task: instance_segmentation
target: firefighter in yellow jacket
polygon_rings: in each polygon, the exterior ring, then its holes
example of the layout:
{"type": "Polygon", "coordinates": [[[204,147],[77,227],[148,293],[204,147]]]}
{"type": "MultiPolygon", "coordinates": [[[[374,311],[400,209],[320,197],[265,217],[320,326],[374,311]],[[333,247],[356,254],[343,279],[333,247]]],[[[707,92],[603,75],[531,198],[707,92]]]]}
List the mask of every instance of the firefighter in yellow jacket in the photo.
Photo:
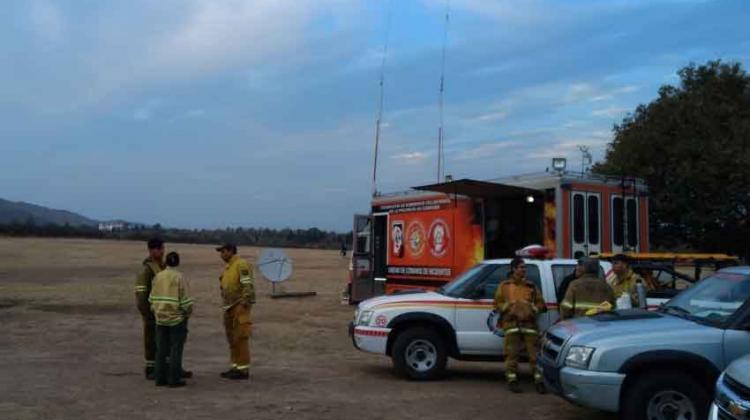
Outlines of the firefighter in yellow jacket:
{"type": "Polygon", "coordinates": [[[623,254],[617,254],[612,259],[612,267],[615,277],[611,285],[613,289],[616,299],[620,298],[623,294],[629,295],[631,300],[631,304],[633,308],[638,308],[640,303],[636,285],[640,281],[648,292],[653,287],[643,280],[643,278],[634,272],[631,267],[629,257],[623,254]]]}
{"type": "Polygon", "coordinates": [[[166,257],[166,269],[157,274],[153,280],[152,288],[149,299],[156,323],[156,339],[157,347],[155,365],[155,372],[156,386],[180,387],[187,384],[183,381],[182,358],[184,345],[187,337],[187,323],[193,309],[193,301],[189,294],[187,281],[177,269],[180,262],[179,254],[171,251],[166,257]]]}
{"type": "Polygon", "coordinates": [[[150,307],[148,299],[151,292],[153,278],[164,269],[163,259],[164,257],[164,242],[158,238],[152,238],[147,243],[147,247],[149,255],[142,263],[142,267],[136,279],[135,288],[135,292],[137,307],[142,317],[143,339],[145,366],[145,375],[147,379],[154,380],[154,371],[156,347],[155,342],[155,319],[150,307]]]}
{"type": "Polygon", "coordinates": [[[520,392],[518,377],[518,361],[521,345],[525,344],[537,391],[541,393],[545,392],[542,378],[536,367],[536,361],[538,349],[538,330],[536,320],[538,314],[547,310],[542,294],[538,288],[526,278],[526,265],[522,258],[516,257],[510,262],[511,274],[509,279],[504,281],[498,286],[495,297],[495,308],[500,316],[499,326],[504,332],[505,377],[511,391],[515,393],[520,392]]]}
{"type": "Polygon", "coordinates": [[[249,339],[252,327],[251,318],[251,307],[255,303],[254,274],[253,269],[248,262],[237,255],[237,248],[234,244],[229,243],[217,248],[226,264],[225,268],[220,278],[220,283],[224,314],[224,326],[228,343],[230,348],[232,368],[221,373],[221,376],[230,379],[246,380],[250,377],[248,373],[250,361],[249,339]]]}
{"type": "Polygon", "coordinates": [[[599,260],[591,258],[584,258],[581,262],[583,273],[580,277],[572,282],[565,295],[560,306],[560,316],[562,320],[577,317],[594,315],[598,313],[612,310],[615,306],[615,297],[612,288],[602,279],[598,277],[599,271],[599,260]]]}

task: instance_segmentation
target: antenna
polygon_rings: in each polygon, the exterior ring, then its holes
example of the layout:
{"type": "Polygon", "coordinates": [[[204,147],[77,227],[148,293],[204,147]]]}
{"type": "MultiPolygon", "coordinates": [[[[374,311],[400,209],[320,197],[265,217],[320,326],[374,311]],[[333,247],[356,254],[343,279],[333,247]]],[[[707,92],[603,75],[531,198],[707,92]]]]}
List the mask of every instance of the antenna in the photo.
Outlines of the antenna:
{"type": "Polygon", "coordinates": [[[578,148],[582,155],[581,160],[581,175],[585,174],[589,165],[591,165],[592,161],[592,156],[590,150],[588,146],[579,145],[578,148]]]}
{"type": "Polygon", "coordinates": [[[437,183],[443,182],[444,164],[445,164],[443,147],[444,143],[444,98],[446,52],[448,35],[450,10],[450,0],[446,0],[444,31],[442,50],[441,73],[439,91],[439,118],[437,168],[437,183]]]}
{"type": "Polygon", "coordinates": [[[377,178],[377,171],[381,124],[383,115],[384,99],[384,74],[389,43],[389,39],[392,13],[392,0],[389,0],[387,4],[387,16],[382,57],[381,63],[379,83],[379,101],[377,118],[376,122],[373,169],[372,182],[372,193],[373,197],[377,195],[377,186],[376,182],[377,178]]]}

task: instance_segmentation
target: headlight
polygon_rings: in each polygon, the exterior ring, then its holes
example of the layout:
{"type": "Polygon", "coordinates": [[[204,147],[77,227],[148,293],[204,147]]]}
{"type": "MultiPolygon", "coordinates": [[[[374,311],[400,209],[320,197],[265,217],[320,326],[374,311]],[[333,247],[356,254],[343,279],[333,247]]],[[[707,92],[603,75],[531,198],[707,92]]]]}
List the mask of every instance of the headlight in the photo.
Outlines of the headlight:
{"type": "Polygon", "coordinates": [[[571,367],[582,369],[587,369],[592,355],[595,349],[590,347],[578,346],[572,346],[569,351],[565,359],[565,365],[571,367]]]}
{"type": "Polygon", "coordinates": [[[360,313],[359,318],[357,325],[365,326],[369,324],[371,320],[374,313],[374,311],[369,310],[365,310],[360,313]]]}

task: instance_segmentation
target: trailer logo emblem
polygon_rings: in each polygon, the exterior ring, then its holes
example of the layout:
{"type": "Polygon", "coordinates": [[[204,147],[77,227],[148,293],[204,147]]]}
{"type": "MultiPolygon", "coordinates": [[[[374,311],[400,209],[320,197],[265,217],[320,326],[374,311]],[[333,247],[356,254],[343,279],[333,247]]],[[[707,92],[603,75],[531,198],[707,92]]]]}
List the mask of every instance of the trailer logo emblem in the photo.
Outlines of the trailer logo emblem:
{"type": "Polygon", "coordinates": [[[413,257],[418,257],[422,255],[424,251],[426,239],[425,230],[423,225],[418,221],[414,221],[409,224],[407,232],[407,238],[409,246],[409,249],[413,257]]]}
{"type": "Polygon", "coordinates": [[[430,251],[433,256],[438,257],[442,257],[446,254],[450,238],[449,230],[446,223],[441,219],[436,219],[432,224],[430,228],[429,235],[430,251]]]}
{"type": "Polygon", "coordinates": [[[404,226],[403,221],[395,221],[392,223],[391,234],[392,242],[392,246],[391,250],[394,257],[403,257],[404,239],[404,226]]]}

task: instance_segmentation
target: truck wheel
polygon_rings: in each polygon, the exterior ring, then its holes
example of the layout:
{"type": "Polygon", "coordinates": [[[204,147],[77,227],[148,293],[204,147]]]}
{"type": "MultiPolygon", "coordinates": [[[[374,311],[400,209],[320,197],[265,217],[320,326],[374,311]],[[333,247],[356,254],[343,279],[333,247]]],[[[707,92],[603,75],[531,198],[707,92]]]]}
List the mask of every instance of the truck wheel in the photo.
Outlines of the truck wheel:
{"type": "Polygon", "coordinates": [[[686,419],[690,420],[707,418],[710,402],[709,395],[701,384],[688,375],[668,372],[639,375],[627,390],[621,402],[621,412],[623,420],[636,420],[640,419],[657,420],[686,419]]]}
{"type": "Polygon", "coordinates": [[[447,360],[447,354],[446,347],[441,337],[434,329],[422,327],[412,327],[402,332],[397,336],[393,345],[392,356],[393,366],[398,374],[417,380],[430,380],[438,378],[444,373],[447,360]]]}

